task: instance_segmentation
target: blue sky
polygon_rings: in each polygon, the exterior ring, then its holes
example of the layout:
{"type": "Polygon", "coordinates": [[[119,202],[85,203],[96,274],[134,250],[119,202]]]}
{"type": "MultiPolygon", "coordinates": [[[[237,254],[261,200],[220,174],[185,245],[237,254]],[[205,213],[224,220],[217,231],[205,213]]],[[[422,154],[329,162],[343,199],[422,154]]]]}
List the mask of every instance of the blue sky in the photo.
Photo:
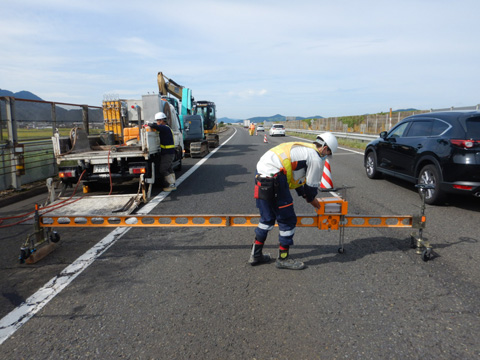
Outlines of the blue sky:
{"type": "Polygon", "coordinates": [[[0,88],[12,91],[28,90],[48,101],[100,105],[105,94],[115,94],[124,99],[139,99],[142,94],[158,92],[156,76],[159,71],[180,84],[191,89],[196,100],[210,100],[216,102],[219,117],[239,119],[280,114],[287,116],[341,116],[380,112],[410,107],[424,109],[475,105],[479,103],[480,65],[480,27],[478,23],[480,0],[401,0],[396,1],[378,0],[297,1],[271,0],[172,0],[166,1],[54,0],[2,1],[0,16],[0,88]]]}

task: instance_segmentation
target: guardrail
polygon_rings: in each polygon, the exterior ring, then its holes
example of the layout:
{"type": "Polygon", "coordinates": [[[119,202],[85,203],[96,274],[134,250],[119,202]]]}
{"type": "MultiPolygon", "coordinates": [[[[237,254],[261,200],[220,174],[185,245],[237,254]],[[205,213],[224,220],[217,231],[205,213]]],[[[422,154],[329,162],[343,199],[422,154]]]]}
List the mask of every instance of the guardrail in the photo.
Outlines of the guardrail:
{"type": "MultiPolygon", "coordinates": [[[[355,133],[341,132],[332,132],[336,137],[340,138],[356,140],[364,142],[369,142],[380,137],[377,135],[372,135],[355,133]]],[[[294,129],[290,128],[286,128],[287,133],[288,132],[301,133],[313,135],[318,135],[322,133],[324,131],[312,130],[294,129]]]]}

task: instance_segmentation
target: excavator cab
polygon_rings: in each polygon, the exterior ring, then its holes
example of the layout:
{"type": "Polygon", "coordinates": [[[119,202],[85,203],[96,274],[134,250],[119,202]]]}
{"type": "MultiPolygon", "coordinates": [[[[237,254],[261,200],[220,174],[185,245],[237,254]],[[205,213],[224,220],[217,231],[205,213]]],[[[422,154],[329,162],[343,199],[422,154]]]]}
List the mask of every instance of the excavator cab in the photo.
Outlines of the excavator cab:
{"type": "Polygon", "coordinates": [[[216,112],[216,106],[214,102],[208,101],[195,101],[193,108],[193,114],[202,116],[204,120],[204,130],[210,147],[215,148],[219,146],[219,141],[217,125],[216,112]]]}
{"type": "Polygon", "coordinates": [[[216,108],[215,103],[208,101],[196,101],[194,107],[193,114],[197,115],[201,115],[204,119],[204,130],[214,130],[216,123],[216,108]]]}

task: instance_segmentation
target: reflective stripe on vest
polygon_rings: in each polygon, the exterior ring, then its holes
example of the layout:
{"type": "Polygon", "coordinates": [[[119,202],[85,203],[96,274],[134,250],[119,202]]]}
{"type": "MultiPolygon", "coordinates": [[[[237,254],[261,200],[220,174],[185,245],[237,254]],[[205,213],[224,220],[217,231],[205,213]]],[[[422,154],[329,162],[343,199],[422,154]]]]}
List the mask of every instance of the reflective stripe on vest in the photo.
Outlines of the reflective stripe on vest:
{"type": "Polygon", "coordinates": [[[299,142],[287,142],[289,143],[284,143],[277,146],[269,150],[274,152],[279,158],[283,166],[282,171],[286,174],[288,183],[290,189],[294,189],[304,185],[293,179],[293,172],[290,155],[291,150],[293,146],[301,146],[314,149],[318,153],[320,154],[318,149],[316,145],[314,144],[299,142]]]}
{"type": "MultiPolygon", "coordinates": [[[[160,147],[163,149],[170,149],[175,148],[175,145],[174,144],[170,145],[165,145],[161,144],[160,147]]],[[[168,126],[167,126],[170,130],[172,134],[172,139],[174,142],[175,137],[172,129],[168,126]]]]}

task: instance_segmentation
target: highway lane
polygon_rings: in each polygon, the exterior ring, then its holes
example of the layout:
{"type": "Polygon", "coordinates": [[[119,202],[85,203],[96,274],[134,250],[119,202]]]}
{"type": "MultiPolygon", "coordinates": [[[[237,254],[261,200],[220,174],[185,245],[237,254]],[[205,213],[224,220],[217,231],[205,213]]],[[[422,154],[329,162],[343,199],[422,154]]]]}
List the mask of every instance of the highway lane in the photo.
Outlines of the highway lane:
{"type": "MultiPolygon", "coordinates": [[[[426,236],[432,242],[437,258],[425,264],[409,247],[409,229],[346,229],[346,254],[337,254],[338,233],[298,227],[292,253],[306,262],[308,269],[298,272],[277,270],[273,263],[253,268],[246,263],[253,236],[253,228],[193,228],[159,229],[135,228],[128,232],[0,347],[0,352],[9,358],[114,358],[274,358],[282,359],[303,358],[437,359],[442,358],[475,359],[480,353],[475,334],[480,330],[479,308],[478,245],[478,199],[458,199],[447,207],[428,207],[426,236]]],[[[256,213],[253,197],[253,177],[256,161],[269,147],[292,138],[268,138],[269,144],[263,143],[263,136],[251,137],[241,128],[234,137],[153,210],[151,214],[207,214],[256,213]]],[[[331,161],[334,184],[355,186],[347,192],[350,214],[412,214],[419,211],[419,197],[409,185],[389,180],[370,181],[364,174],[361,155],[342,150],[331,161]]],[[[34,279],[12,287],[8,293],[12,304],[29,295],[46,282],[50,273],[58,271],[111,230],[105,229],[62,230],[62,247],[32,269],[23,267],[2,269],[2,274],[11,273],[20,283],[26,275],[34,279]]],[[[310,214],[314,211],[301,199],[294,199],[298,214],[310,214]]],[[[266,249],[276,256],[276,236],[278,232],[274,230],[267,241],[266,249]]],[[[188,171],[199,159],[186,159],[183,172],[188,171]]]]}

